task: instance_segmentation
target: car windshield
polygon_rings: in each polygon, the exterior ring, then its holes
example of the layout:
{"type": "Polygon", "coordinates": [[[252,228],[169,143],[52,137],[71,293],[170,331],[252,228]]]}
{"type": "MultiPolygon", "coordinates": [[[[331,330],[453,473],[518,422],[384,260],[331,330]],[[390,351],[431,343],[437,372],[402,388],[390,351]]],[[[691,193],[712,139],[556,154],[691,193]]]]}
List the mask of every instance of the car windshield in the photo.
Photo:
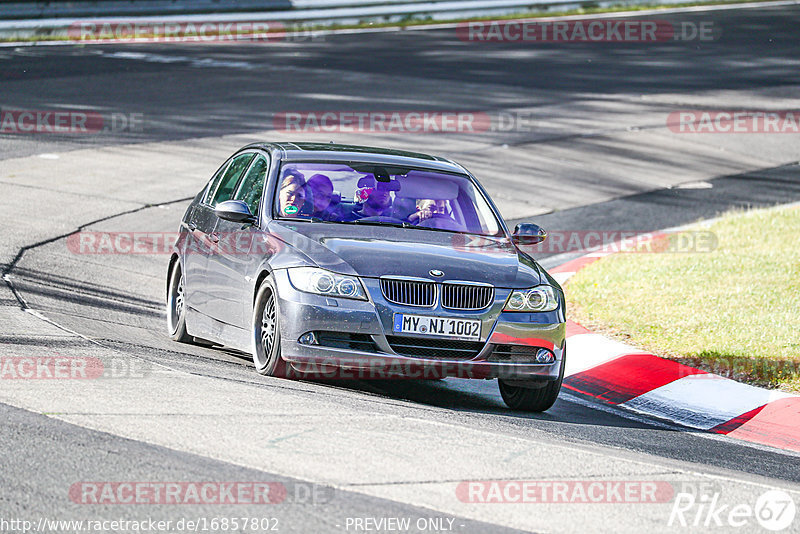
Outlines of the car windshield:
{"type": "Polygon", "coordinates": [[[501,226],[485,198],[468,176],[429,170],[396,167],[366,163],[293,162],[282,164],[275,196],[274,213],[276,217],[344,224],[371,224],[493,236],[502,236],[501,226]]]}

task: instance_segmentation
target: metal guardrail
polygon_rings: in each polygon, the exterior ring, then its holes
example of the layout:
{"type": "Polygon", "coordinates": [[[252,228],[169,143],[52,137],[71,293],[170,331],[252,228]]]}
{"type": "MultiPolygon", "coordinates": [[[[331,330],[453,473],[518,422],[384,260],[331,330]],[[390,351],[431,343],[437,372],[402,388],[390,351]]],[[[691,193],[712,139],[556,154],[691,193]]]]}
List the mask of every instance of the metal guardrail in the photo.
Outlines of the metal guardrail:
{"type": "Polygon", "coordinates": [[[0,19],[6,20],[10,19],[100,17],[161,15],[188,13],[206,13],[259,11],[292,8],[291,0],[176,0],[103,0],[95,1],[77,0],[24,1],[8,2],[0,0],[0,19]]]}
{"type": "MultiPolygon", "coordinates": [[[[375,0],[237,0],[223,5],[237,10],[221,12],[219,0],[138,0],[128,1],[102,0],[97,2],[83,2],[47,3],[45,7],[41,2],[29,3],[29,16],[25,18],[14,18],[10,15],[20,15],[25,11],[23,3],[0,3],[0,39],[29,38],[39,36],[54,36],[65,34],[70,26],[88,21],[140,23],[193,22],[274,22],[349,23],[373,20],[396,22],[417,18],[441,19],[485,15],[495,15],[529,11],[534,9],[545,10],[551,6],[566,9],[590,3],[595,6],[620,5],[620,0],[396,0],[379,2],[375,0]],[[133,5],[149,7],[149,11],[136,14],[130,10],[133,5]],[[210,6],[216,6],[216,12],[210,6]]],[[[626,4],[634,5],[644,3],[673,4],[685,0],[626,0],[626,4]]]]}

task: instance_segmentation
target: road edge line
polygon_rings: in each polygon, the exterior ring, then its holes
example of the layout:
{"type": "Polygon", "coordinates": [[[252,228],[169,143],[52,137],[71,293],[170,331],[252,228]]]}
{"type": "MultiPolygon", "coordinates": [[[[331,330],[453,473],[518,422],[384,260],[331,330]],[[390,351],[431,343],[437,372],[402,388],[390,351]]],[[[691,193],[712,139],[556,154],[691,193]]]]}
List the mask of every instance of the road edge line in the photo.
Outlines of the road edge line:
{"type": "MultiPolygon", "coordinates": [[[[600,403],[626,409],[639,414],[673,422],[696,430],[725,435],[735,439],[800,453],[800,396],[749,385],[663,358],[594,332],[573,321],[567,321],[567,339],[570,345],[570,353],[563,385],[571,394],[590,398],[600,403]]],[[[601,258],[620,252],[621,242],[611,246],[612,252],[590,252],[548,270],[563,285],[577,272],[601,258]]],[[[650,233],[651,239],[685,229],[689,224],[650,233]]],[[[796,202],[767,209],[800,208],[800,203],[796,202]]],[[[716,217],[702,222],[707,226],[720,218],[716,217]]]]}

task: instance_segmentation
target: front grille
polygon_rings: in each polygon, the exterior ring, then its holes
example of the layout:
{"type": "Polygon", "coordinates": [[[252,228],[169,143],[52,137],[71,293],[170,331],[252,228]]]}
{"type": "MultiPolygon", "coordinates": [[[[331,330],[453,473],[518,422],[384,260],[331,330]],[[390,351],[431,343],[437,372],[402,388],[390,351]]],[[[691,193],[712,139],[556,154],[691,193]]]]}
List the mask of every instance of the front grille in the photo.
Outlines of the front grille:
{"type": "Polygon", "coordinates": [[[458,284],[452,284],[446,283],[442,285],[441,307],[462,310],[479,310],[488,307],[494,299],[494,288],[490,286],[458,284]]]}
{"type": "Polygon", "coordinates": [[[382,292],[385,299],[390,302],[398,304],[422,307],[432,307],[436,299],[436,284],[432,282],[428,282],[396,279],[381,279],[380,282],[382,292]]]}
{"type": "Polygon", "coordinates": [[[378,347],[370,335],[343,332],[317,331],[314,334],[320,346],[344,349],[348,349],[366,352],[379,352],[378,347]]]}
{"type": "Polygon", "coordinates": [[[388,343],[395,352],[402,355],[432,359],[453,360],[469,360],[478,355],[484,346],[484,342],[477,342],[409,337],[397,336],[386,336],[388,343]]]}

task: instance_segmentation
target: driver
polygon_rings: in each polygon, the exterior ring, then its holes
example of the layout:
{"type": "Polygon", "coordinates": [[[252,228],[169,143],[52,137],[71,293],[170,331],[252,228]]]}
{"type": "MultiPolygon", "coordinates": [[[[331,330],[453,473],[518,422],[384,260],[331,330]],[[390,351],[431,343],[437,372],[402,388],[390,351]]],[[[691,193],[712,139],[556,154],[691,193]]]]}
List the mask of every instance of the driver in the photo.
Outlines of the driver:
{"type": "Polygon", "coordinates": [[[356,202],[363,202],[359,207],[353,210],[348,220],[354,220],[369,217],[392,217],[392,201],[390,193],[393,189],[392,182],[377,182],[376,187],[366,187],[358,189],[355,194],[356,202]]]}
{"type": "Polygon", "coordinates": [[[408,221],[414,224],[418,224],[424,221],[432,218],[440,214],[439,216],[450,217],[448,206],[448,201],[443,199],[436,200],[430,199],[424,199],[419,202],[417,206],[417,211],[408,217],[408,221]]]}
{"type": "Polygon", "coordinates": [[[415,223],[419,228],[428,228],[459,232],[463,232],[467,230],[464,225],[456,221],[452,213],[449,208],[449,201],[444,199],[432,200],[420,200],[417,212],[409,217],[409,222],[415,223]]]}

